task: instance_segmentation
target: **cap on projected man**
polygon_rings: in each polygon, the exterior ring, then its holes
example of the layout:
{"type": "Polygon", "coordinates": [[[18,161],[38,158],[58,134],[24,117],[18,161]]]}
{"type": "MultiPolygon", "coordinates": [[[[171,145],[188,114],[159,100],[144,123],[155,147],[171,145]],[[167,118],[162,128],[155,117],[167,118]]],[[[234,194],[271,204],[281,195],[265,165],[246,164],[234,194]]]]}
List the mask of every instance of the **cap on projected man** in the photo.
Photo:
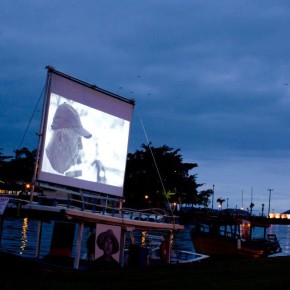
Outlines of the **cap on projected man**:
{"type": "Polygon", "coordinates": [[[52,135],[46,148],[46,154],[49,161],[53,169],[59,173],[64,174],[71,177],[76,177],[82,175],[81,169],[76,171],[74,167],[72,171],[68,171],[71,167],[76,165],[81,164],[83,155],[84,155],[82,141],[82,137],[86,138],[88,139],[92,137],[92,134],[84,128],[81,122],[80,117],[77,111],[70,105],[66,103],[62,103],[64,104],[59,105],[55,113],[51,127],[52,131],[52,135]]]}

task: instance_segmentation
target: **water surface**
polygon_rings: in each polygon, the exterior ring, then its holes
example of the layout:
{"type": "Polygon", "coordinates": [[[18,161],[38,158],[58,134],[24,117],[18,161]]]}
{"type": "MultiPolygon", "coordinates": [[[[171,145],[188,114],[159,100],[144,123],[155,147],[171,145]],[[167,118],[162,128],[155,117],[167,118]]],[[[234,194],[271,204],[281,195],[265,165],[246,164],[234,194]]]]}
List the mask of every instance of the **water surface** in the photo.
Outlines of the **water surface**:
{"type": "MultiPolygon", "coordinates": [[[[35,252],[37,236],[38,222],[34,220],[29,220],[26,218],[5,218],[3,224],[2,238],[1,240],[0,249],[4,250],[11,253],[30,257],[35,257],[35,252]]],[[[272,225],[269,230],[269,234],[275,234],[277,235],[283,252],[275,255],[290,255],[290,225],[272,225]]],[[[173,247],[175,249],[190,251],[195,251],[191,241],[190,236],[191,224],[185,225],[185,229],[182,231],[174,234],[173,247]]],[[[49,253],[54,222],[44,222],[41,239],[40,257],[43,257],[49,253]]],[[[86,239],[89,234],[89,228],[84,228],[81,252],[81,257],[84,257],[86,253],[86,239]]],[[[146,232],[137,232],[136,238],[136,242],[142,244],[146,243],[146,232]]],[[[75,253],[76,240],[77,234],[75,234],[75,240],[73,246],[73,253],[75,253]]],[[[161,232],[157,233],[153,232],[158,236],[162,237],[163,233],[161,232]]]]}

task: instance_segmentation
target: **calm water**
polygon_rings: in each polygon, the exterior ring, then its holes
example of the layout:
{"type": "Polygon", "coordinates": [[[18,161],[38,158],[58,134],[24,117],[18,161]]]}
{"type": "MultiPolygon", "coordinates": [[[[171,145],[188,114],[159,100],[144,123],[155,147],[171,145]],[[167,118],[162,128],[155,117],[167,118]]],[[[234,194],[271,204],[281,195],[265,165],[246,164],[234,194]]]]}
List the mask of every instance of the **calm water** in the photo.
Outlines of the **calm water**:
{"type": "Polygon", "coordinates": [[[282,253],[277,254],[275,254],[280,256],[283,255],[290,255],[290,225],[272,225],[269,230],[269,233],[272,234],[276,234],[277,237],[280,243],[280,245],[282,248],[282,253]]]}
{"type": "MultiPolygon", "coordinates": [[[[5,218],[3,225],[2,235],[0,249],[4,250],[11,253],[22,255],[26,257],[34,257],[35,255],[36,242],[37,238],[38,222],[34,220],[29,220],[26,218],[21,218],[17,219],[13,218],[5,218]]],[[[42,227],[42,231],[40,253],[40,257],[43,257],[49,253],[54,223],[50,222],[51,223],[43,223],[42,227]]],[[[89,234],[89,229],[85,227],[83,234],[83,242],[81,254],[83,256],[86,252],[86,239],[89,234]]],[[[73,253],[75,253],[76,239],[73,246],[73,253]]],[[[77,235],[75,233],[75,238],[77,235]]]]}
{"type": "MultiPolygon", "coordinates": [[[[5,218],[3,225],[3,229],[0,249],[16,254],[22,255],[28,257],[34,257],[35,253],[37,231],[38,225],[37,221],[20,218],[22,219],[14,219],[5,218]]],[[[283,252],[276,255],[290,255],[290,225],[272,225],[269,230],[269,233],[276,234],[280,242],[283,252]]],[[[190,234],[191,226],[186,224],[184,231],[175,234],[173,246],[176,249],[181,249],[190,251],[194,251],[192,243],[190,239],[190,234]]],[[[53,228],[53,223],[43,223],[43,228],[41,240],[41,246],[40,257],[46,256],[49,252],[53,228]]],[[[83,234],[83,242],[81,252],[81,257],[85,256],[86,250],[86,245],[85,247],[86,239],[89,234],[89,229],[85,227],[83,234]]],[[[136,239],[141,241],[144,237],[144,232],[140,232],[136,239]]],[[[74,240],[73,253],[75,253],[76,240],[74,240]]]]}

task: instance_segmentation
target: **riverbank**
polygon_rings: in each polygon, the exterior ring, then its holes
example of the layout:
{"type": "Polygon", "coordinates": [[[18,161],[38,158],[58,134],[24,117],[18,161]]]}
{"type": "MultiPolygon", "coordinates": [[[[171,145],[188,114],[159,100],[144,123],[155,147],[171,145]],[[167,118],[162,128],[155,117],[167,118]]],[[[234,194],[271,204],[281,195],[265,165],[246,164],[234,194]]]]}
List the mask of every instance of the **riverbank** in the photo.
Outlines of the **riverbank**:
{"type": "Polygon", "coordinates": [[[28,260],[24,258],[8,255],[10,254],[0,253],[1,266],[0,279],[0,290],[23,289],[37,290],[58,289],[66,290],[87,289],[134,289],[138,290],[169,289],[251,289],[288,289],[290,282],[290,256],[286,256],[249,260],[250,259],[228,260],[215,260],[207,259],[190,264],[186,264],[129,268],[122,268],[117,270],[92,272],[88,271],[74,270],[65,269],[54,267],[48,267],[44,264],[40,264],[33,260],[28,260]]]}

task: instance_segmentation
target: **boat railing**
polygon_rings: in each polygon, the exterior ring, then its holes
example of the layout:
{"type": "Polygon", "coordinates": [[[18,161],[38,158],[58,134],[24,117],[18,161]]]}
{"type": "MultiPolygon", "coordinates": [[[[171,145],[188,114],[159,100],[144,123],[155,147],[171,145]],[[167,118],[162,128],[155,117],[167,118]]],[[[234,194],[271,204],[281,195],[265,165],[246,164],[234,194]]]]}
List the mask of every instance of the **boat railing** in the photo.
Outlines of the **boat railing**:
{"type": "MultiPolygon", "coordinates": [[[[176,224],[179,223],[179,217],[174,215],[170,215],[167,211],[159,208],[141,209],[140,210],[128,208],[123,208],[122,205],[118,199],[106,197],[106,196],[89,197],[83,198],[79,195],[75,195],[68,198],[55,198],[44,196],[38,196],[37,203],[38,204],[43,206],[56,207],[80,210],[109,216],[116,217],[133,220],[139,220],[151,222],[176,224]]],[[[10,196],[12,203],[18,207],[30,203],[29,198],[25,197],[17,196],[10,196]]]]}
{"type": "Polygon", "coordinates": [[[89,211],[95,213],[100,213],[104,215],[109,215],[113,217],[119,217],[132,220],[139,220],[151,222],[168,223],[176,223],[179,221],[179,217],[174,215],[169,215],[165,210],[156,208],[144,209],[136,210],[138,209],[123,208],[120,203],[116,199],[104,197],[98,197],[98,199],[90,201],[86,200],[77,199],[71,198],[68,207],[70,207],[73,205],[77,208],[83,211],[89,211]]]}
{"type": "Polygon", "coordinates": [[[272,242],[277,242],[278,240],[276,234],[267,234],[268,240],[272,242]]]}
{"type": "Polygon", "coordinates": [[[121,214],[123,218],[146,221],[150,222],[171,223],[177,223],[179,218],[178,216],[170,215],[164,210],[155,208],[151,209],[145,209],[139,210],[127,208],[123,208],[122,210],[121,208],[121,214]]]}

